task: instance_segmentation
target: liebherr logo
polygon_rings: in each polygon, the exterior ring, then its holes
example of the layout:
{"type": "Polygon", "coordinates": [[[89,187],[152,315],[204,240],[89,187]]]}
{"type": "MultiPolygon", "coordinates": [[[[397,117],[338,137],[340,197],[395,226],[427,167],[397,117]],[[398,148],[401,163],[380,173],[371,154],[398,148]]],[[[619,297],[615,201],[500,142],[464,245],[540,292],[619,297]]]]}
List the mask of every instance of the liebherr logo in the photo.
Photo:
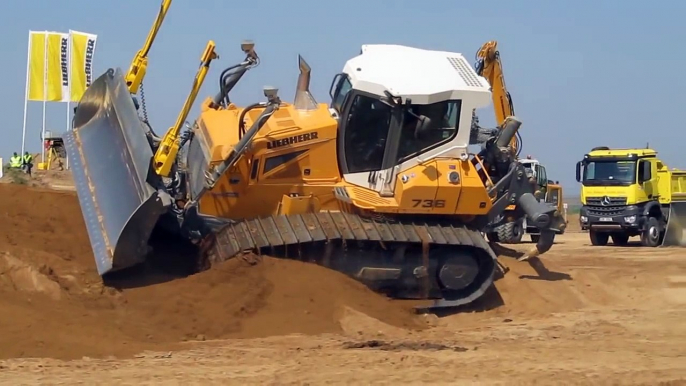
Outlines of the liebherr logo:
{"type": "Polygon", "coordinates": [[[272,141],[267,143],[267,148],[272,149],[289,145],[297,143],[310,141],[313,140],[318,139],[318,132],[309,132],[311,133],[306,133],[298,135],[272,141]]]}
{"type": "Polygon", "coordinates": [[[86,48],[85,59],[85,66],[84,66],[86,77],[86,87],[90,87],[92,80],[92,64],[94,52],[95,44],[95,39],[88,39],[86,48]]]}
{"type": "Polygon", "coordinates": [[[60,65],[62,73],[62,86],[69,86],[69,79],[68,56],[68,40],[65,36],[61,39],[60,56],[60,65]]]}

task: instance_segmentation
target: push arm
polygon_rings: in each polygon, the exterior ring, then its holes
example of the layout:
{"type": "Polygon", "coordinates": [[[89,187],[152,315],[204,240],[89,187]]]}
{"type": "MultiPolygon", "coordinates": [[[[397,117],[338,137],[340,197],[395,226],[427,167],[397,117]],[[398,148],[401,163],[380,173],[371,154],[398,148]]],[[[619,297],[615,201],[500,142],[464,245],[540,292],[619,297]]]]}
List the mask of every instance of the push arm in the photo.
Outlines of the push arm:
{"type": "Polygon", "coordinates": [[[146,74],[148,62],[148,54],[156,36],[162,24],[168,10],[171,4],[172,0],[163,0],[157,17],[148,35],[144,45],[136,54],[125,77],[126,83],[131,94],[136,94],[146,74]]]}
{"type": "Polygon", "coordinates": [[[186,100],[180,113],[179,114],[175,123],[165,134],[154,156],[154,165],[156,173],[165,177],[169,175],[172,166],[175,161],[180,145],[178,141],[179,133],[187,117],[201,87],[209,69],[210,62],[218,57],[215,51],[215,42],[209,41],[202,55],[200,67],[193,83],[190,94],[186,100]]]}

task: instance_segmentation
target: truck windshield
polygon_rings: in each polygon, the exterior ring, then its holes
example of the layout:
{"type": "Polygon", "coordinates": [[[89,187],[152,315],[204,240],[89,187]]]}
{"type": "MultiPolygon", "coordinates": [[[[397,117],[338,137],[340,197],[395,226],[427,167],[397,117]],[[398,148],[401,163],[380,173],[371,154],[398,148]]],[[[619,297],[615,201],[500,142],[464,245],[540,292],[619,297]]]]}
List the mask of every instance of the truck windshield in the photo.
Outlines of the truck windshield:
{"type": "Polygon", "coordinates": [[[635,183],[636,179],[636,161],[624,161],[605,160],[601,161],[589,161],[585,163],[583,178],[583,184],[591,186],[608,185],[629,185],[635,183]]]}

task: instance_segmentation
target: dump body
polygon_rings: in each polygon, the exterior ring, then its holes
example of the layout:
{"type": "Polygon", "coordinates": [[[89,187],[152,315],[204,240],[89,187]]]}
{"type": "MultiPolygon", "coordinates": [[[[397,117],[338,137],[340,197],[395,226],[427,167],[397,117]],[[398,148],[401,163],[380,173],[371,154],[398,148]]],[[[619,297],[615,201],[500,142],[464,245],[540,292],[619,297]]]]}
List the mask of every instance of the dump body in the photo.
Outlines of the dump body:
{"type": "Polygon", "coordinates": [[[670,187],[660,187],[660,189],[669,189],[669,214],[667,227],[664,238],[663,245],[677,246],[686,247],[686,171],[682,170],[669,170],[665,172],[670,178],[662,178],[660,181],[668,180],[670,187]]]}
{"type": "Polygon", "coordinates": [[[582,206],[580,216],[581,229],[588,230],[593,245],[605,245],[610,237],[615,244],[625,244],[631,236],[641,236],[641,241],[645,246],[672,245],[683,246],[685,241],[683,237],[684,212],[686,204],[686,171],[669,169],[665,163],[657,157],[657,152],[652,149],[619,149],[599,148],[590,152],[577,165],[577,180],[582,183],[581,194],[582,206]]]}

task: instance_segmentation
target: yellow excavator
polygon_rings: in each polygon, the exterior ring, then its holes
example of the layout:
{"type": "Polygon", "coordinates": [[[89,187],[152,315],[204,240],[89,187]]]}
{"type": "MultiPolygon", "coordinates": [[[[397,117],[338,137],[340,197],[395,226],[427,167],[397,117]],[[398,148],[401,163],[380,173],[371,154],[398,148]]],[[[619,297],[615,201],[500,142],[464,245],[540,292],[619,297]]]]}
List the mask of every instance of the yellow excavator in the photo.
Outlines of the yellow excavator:
{"type": "MultiPolygon", "coordinates": [[[[500,54],[497,48],[497,41],[488,41],[478,50],[474,67],[477,74],[485,78],[491,86],[496,123],[501,129],[506,121],[507,117],[516,115],[512,98],[506,86],[500,54]]],[[[540,232],[534,223],[530,223],[521,211],[517,211],[515,205],[510,205],[494,222],[490,224],[486,232],[490,241],[512,244],[519,243],[525,233],[530,233],[532,242],[537,243],[540,236],[540,232]]],[[[527,155],[527,159],[518,159],[524,166],[532,183],[537,187],[536,196],[540,200],[552,203],[557,206],[559,213],[564,213],[563,203],[561,199],[555,199],[562,196],[562,186],[548,179],[545,167],[536,160],[527,155]]],[[[512,139],[509,145],[513,153],[519,158],[522,150],[522,139],[519,132],[512,139]]],[[[557,233],[562,235],[567,223],[565,217],[557,233]]],[[[479,130],[477,117],[475,115],[473,131],[479,130]]]]}
{"type": "Polygon", "coordinates": [[[244,60],[220,72],[218,93],[202,102],[200,115],[186,132],[181,129],[211,63],[217,57],[212,42],[208,43],[190,94],[175,124],[160,138],[139,115],[133,93],[141,83],[146,70],[148,52],[171,1],[165,0],[146,42],[126,75],[119,69],[109,69],[92,83],[77,106],[72,130],[65,135],[79,200],[100,276],[144,263],[151,253],[150,237],[155,229],[198,244],[197,270],[210,269],[213,264],[250,253],[305,260],[346,273],[377,291],[396,298],[433,299],[433,307],[454,307],[478,299],[492,284],[497,271],[497,257],[481,233],[484,227],[513,203],[539,226],[542,233],[536,253],[549,250],[561,220],[555,207],[538,201],[521,165],[508,146],[522,122],[508,116],[501,131],[484,142],[481,153],[469,154],[471,111],[490,102],[491,94],[486,80],[476,74],[462,54],[391,45],[363,45],[360,54],[348,60],[330,84],[331,104],[318,103],[309,91],[310,66],[299,56],[300,73],[293,103],[282,102],[275,87],[264,87],[265,100],[241,108],[232,102],[229,94],[242,77],[261,62],[251,41],[242,43],[244,60]]]}

